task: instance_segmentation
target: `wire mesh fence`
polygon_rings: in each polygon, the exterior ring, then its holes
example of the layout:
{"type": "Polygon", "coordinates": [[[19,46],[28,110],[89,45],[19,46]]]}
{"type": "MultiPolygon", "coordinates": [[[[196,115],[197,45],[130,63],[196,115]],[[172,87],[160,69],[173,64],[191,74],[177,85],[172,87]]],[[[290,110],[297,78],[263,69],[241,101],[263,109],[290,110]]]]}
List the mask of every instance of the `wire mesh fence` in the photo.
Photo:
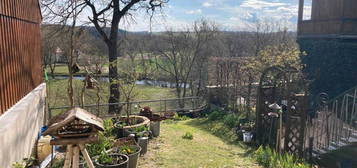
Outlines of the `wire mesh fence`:
{"type": "MultiPolygon", "coordinates": [[[[119,115],[123,115],[128,113],[132,115],[139,114],[141,108],[148,107],[152,109],[154,113],[163,114],[169,112],[187,113],[199,111],[203,109],[206,105],[206,101],[201,97],[184,97],[186,98],[165,99],[151,100],[147,100],[127,102],[122,102],[110,104],[93,104],[81,106],[80,107],[98,116],[103,117],[110,117],[119,115]],[[114,112],[109,112],[109,106],[112,105],[119,106],[120,111],[114,112]]],[[[48,117],[49,119],[56,115],[63,113],[72,108],[71,106],[63,106],[61,107],[52,107],[48,108],[48,117]]]]}

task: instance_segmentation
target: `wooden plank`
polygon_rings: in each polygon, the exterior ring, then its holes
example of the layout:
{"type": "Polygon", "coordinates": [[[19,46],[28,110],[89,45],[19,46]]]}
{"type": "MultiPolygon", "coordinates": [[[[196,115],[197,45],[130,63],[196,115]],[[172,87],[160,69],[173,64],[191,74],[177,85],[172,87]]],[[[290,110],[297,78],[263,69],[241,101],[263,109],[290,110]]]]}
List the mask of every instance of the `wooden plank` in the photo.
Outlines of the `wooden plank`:
{"type": "Polygon", "coordinates": [[[88,167],[91,168],[95,168],[93,163],[84,145],[80,144],[82,145],[79,145],[81,152],[84,157],[88,167]]]}
{"type": "Polygon", "coordinates": [[[40,37],[40,30],[39,19],[40,13],[37,4],[37,0],[2,0],[0,3],[0,18],[1,16],[0,33],[1,67],[0,76],[1,82],[0,99],[0,115],[4,112],[41,83],[42,79],[40,37]]]}
{"type": "Polygon", "coordinates": [[[99,139],[96,137],[91,137],[89,138],[75,138],[65,139],[61,139],[51,140],[50,144],[53,145],[61,145],[78,144],[89,144],[94,143],[99,139]]]}
{"type": "Polygon", "coordinates": [[[3,65],[4,71],[4,76],[3,78],[4,82],[5,102],[6,100],[5,109],[9,108],[10,104],[11,104],[10,99],[10,93],[9,93],[11,89],[9,87],[10,83],[9,85],[8,75],[9,77],[8,63],[7,63],[10,56],[9,55],[9,45],[8,41],[10,41],[9,36],[9,18],[6,18],[5,16],[4,21],[4,41],[4,60],[5,64],[3,65]]]}
{"type": "Polygon", "coordinates": [[[72,164],[72,168],[79,168],[79,153],[80,155],[79,150],[79,148],[76,144],[73,148],[73,157],[72,162],[73,160],[72,164]]]}
{"type": "MultiPolygon", "coordinates": [[[[3,65],[5,64],[4,57],[4,31],[3,33],[4,27],[3,29],[4,23],[3,16],[0,16],[0,88],[4,88],[4,79],[3,81],[4,72],[3,65]]],[[[0,92],[0,116],[4,110],[5,112],[5,96],[4,92],[0,92]]],[[[0,13],[2,12],[2,8],[3,2],[0,2],[0,13]]]]}
{"type": "Polygon", "coordinates": [[[64,168],[70,168],[73,154],[73,145],[67,145],[66,155],[65,157],[64,168]]]}

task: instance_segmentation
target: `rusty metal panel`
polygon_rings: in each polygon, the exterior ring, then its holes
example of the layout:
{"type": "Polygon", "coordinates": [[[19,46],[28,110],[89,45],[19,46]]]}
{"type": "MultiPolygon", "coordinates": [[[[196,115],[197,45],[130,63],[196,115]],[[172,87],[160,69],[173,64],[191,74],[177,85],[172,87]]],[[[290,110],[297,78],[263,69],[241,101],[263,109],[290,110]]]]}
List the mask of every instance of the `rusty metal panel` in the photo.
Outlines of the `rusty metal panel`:
{"type": "Polygon", "coordinates": [[[0,115],[17,102],[42,82],[42,69],[41,67],[42,63],[40,43],[40,29],[41,15],[37,0],[1,0],[0,3],[0,115]]]}

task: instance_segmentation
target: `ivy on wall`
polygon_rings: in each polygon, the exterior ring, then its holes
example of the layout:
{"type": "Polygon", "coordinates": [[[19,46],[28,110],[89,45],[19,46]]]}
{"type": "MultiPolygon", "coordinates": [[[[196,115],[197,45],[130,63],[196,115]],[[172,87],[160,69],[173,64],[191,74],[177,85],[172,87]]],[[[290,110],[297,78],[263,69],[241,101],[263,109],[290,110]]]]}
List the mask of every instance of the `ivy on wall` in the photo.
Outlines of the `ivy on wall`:
{"type": "Polygon", "coordinates": [[[341,93],[357,85],[357,40],[353,40],[327,39],[301,39],[297,41],[300,45],[300,50],[306,52],[306,55],[302,56],[302,62],[305,66],[303,70],[307,73],[309,81],[311,79],[310,87],[310,91],[313,95],[317,95],[319,93],[324,92],[329,94],[330,98],[336,97],[341,93]]]}

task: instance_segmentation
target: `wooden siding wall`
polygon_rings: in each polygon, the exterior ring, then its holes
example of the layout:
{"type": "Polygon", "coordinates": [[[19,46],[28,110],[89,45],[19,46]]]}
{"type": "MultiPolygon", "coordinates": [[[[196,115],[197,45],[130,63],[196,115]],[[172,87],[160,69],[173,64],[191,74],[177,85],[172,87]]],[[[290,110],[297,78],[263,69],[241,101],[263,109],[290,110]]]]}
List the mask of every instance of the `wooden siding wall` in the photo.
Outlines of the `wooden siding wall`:
{"type": "Polygon", "coordinates": [[[39,6],[37,0],[0,0],[0,115],[35,88],[42,82],[41,54],[40,29],[41,16],[39,6]]]}
{"type": "Polygon", "coordinates": [[[312,7],[312,17],[311,15],[312,20],[332,20],[344,18],[357,18],[357,1],[355,0],[313,0],[312,7]]]}
{"type": "Polygon", "coordinates": [[[344,0],[344,4],[343,8],[344,8],[343,14],[344,18],[352,18],[357,19],[357,0],[344,0]]]}
{"type": "Polygon", "coordinates": [[[301,35],[357,35],[357,0],[312,0],[312,9],[311,20],[299,21],[299,30],[298,34],[301,35]]]}
{"type": "Polygon", "coordinates": [[[312,7],[311,19],[314,20],[321,20],[336,19],[341,17],[341,15],[343,0],[313,0],[312,7]]]}

